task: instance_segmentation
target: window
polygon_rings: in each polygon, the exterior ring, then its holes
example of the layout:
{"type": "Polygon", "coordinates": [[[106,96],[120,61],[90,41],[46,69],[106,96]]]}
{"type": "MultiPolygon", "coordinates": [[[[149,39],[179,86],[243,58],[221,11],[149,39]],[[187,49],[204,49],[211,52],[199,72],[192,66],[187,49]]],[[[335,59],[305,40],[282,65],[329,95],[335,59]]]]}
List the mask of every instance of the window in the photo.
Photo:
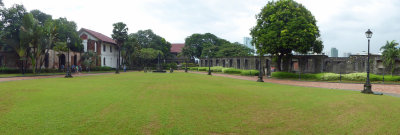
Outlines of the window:
{"type": "Polygon", "coordinates": [[[237,59],[237,68],[240,69],[241,68],[240,65],[240,59],[237,59]]]}
{"type": "Polygon", "coordinates": [[[216,66],[219,66],[219,60],[216,60],[216,66]]]}
{"type": "Polygon", "coordinates": [[[247,58],[246,60],[245,58],[245,69],[249,69],[248,62],[247,58]]]}
{"type": "Polygon", "coordinates": [[[107,51],[106,50],[106,46],[104,44],[103,46],[103,52],[107,51]]]}
{"type": "Polygon", "coordinates": [[[112,46],[110,44],[110,52],[112,52],[112,46]]]}
{"type": "Polygon", "coordinates": [[[104,56],[103,61],[103,65],[106,66],[106,58],[104,56]]]}
{"type": "Polygon", "coordinates": [[[225,67],[226,61],[224,60],[222,60],[223,67],[225,67]]]}

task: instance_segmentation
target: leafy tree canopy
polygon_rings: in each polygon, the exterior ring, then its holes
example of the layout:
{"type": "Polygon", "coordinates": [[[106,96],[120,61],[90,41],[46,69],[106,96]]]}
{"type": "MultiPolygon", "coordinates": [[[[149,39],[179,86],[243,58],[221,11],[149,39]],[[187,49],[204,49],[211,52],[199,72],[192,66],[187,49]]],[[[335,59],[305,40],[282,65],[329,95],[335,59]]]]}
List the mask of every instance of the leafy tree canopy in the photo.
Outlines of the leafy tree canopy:
{"type": "Polygon", "coordinates": [[[42,12],[41,11],[36,9],[37,10],[33,10],[29,12],[33,15],[33,16],[36,20],[37,18],[37,20],[40,25],[44,25],[44,23],[48,20],[52,20],[52,16],[42,12]]]}
{"type": "Polygon", "coordinates": [[[320,38],[319,30],[316,24],[316,20],[309,10],[306,9],[303,5],[296,2],[292,0],[279,0],[277,1],[272,1],[267,4],[256,17],[257,21],[257,25],[252,28],[250,33],[253,38],[252,42],[255,44],[258,50],[262,51],[262,53],[268,53],[279,57],[278,60],[285,55],[291,54],[293,51],[306,54],[310,51],[320,53],[323,48],[322,41],[316,39],[320,38]],[[260,44],[263,47],[259,47],[260,44]]]}
{"type": "Polygon", "coordinates": [[[182,51],[182,54],[185,56],[191,57],[191,59],[198,58],[203,58],[207,56],[215,57],[220,57],[239,56],[237,55],[244,56],[250,56],[252,52],[252,49],[238,43],[231,43],[228,41],[224,39],[222,39],[210,33],[207,33],[203,34],[193,34],[185,39],[185,46],[182,51]]]}
{"type": "Polygon", "coordinates": [[[171,43],[170,43],[160,36],[155,34],[152,30],[148,29],[150,30],[140,30],[136,33],[133,33],[132,36],[136,39],[139,46],[144,49],[145,48],[151,48],[157,50],[159,50],[163,52],[163,56],[167,58],[170,53],[171,43]]]}
{"type": "Polygon", "coordinates": [[[81,52],[83,51],[83,47],[81,39],[79,37],[77,30],[77,26],[75,22],[71,21],[69,21],[65,18],[57,18],[59,19],[55,19],[54,21],[56,28],[57,34],[56,38],[56,42],[66,42],[67,38],[69,37],[71,41],[71,43],[67,45],[72,51],[81,52]]]}
{"type": "Polygon", "coordinates": [[[393,74],[394,70],[395,70],[396,66],[395,67],[396,58],[400,57],[400,50],[396,47],[400,44],[394,41],[389,42],[388,40],[387,43],[385,45],[380,48],[380,50],[383,50],[382,54],[383,62],[385,66],[390,68],[391,73],[393,74]]]}
{"type": "Polygon", "coordinates": [[[114,27],[113,30],[112,38],[116,41],[119,46],[121,46],[127,39],[128,41],[128,29],[124,23],[122,22],[117,22],[119,23],[114,23],[113,26],[114,27]]]}

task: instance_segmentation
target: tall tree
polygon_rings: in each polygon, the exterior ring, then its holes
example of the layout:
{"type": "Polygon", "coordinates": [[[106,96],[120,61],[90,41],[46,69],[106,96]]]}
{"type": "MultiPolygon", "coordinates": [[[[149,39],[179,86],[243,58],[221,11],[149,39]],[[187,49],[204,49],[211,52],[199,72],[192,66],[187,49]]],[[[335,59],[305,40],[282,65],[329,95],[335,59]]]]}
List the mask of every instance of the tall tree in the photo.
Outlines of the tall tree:
{"type": "Polygon", "coordinates": [[[33,16],[36,20],[37,18],[38,23],[43,26],[47,20],[52,20],[52,16],[42,12],[39,10],[36,9],[31,11],[30,12],[33,16]]]}
{"type": "Polygon", "coordinates": [[[150,29],[148,30],[140,30],[136,33],[133,33],[134,37],[136,38],[137,42],[140,46],[140,48],[153,48],[153,49],[162,51],[164,55],[164,57],[169,57],[170,52],[171,44],[162,37],[156,34],[151,30],[150,29]]]}
{"type": "Polygon", "coordinates": [[[130,66],[132,66],[134,61],[134,58],[138,58],[137,53],[140,49],[136,39],[133,34],[129,34],[128,37],[127,41],[125,42],[124,43],[121,48],[121,55],[124,61],[123,65],[124,64],[130,66]]]}
{"type": "Polygon", "coordinates": [[[144,60],[145,66],[149,66],[147,65],[150,64],[153,60],[157,59],[159,54],[162,56],[163,54],[163,52],[159,50],[156,50],[152,48],[144,48],[140,50],[140,58],[144,60]]]}
{"type": "Polygon", "coordinates": [[[237,42],[233,43],[224,44],[222,45],[220,50],[216,53],[216,57],[236,56],[252,56],[254,52],[254,50],[245,46],[244,45],[237,42]]]}
{"type": "Polygon", "coordinates": [[[193,57],[198,58],[205,57],[209,50],[212,50],[212,53],[215,54],[218,50],[219,49],[218,46],[219,46],[225,42],[229,42],[225,40],[222,40],[216,36],[210,33],[206,33],[204,34],[193,34],[185,39],[185,47],[186,45],[188,49],[186,50],[189,50],[194,51],[190,53],[193,54],[193,57]]]}
{"type": "Polygon", "coordinates": [[[55,39],[55,42],[66,42],[67,38],[69,37],[71,41],[71,42],[68,47],[69,49],[70,47],[71,51],[78,52],[83,52],[83,47],[81,39],[79,37],[77,30],[77,26],[75,22],[71,21],[69,21],[65,18],[59,18],[54,20],[54,24],[56,28],[56,31],[57,35],[55,39]]]}
{"type": "Polygon", "coordinates": [[[252,42],[256,45],[257,50],[263,53],[268,53],[273,55],[277,57],[278,70],[281,70],[281,61],[284,56],[288,56],[284,62],[284,69],[287,70],[289,64],[287,64],[293,51],[305,54],[311,51],[318,53],[322,51],[323,46],[321,41],[316,39],[320,38],[319,30],[316,24],[316,20],[309,10],[306,9],[303,5],[296,2],[292,0],[279,0],[277,1],[272,1],[267,4],[256,17],[257,21],[257,25],[252,28],[250,33],[253,38],[252,42]],[[263,47],[259,47],[260,44],[263,47]]]}
{"type": "Polygon", "coordinates": [[[26,59],[26,53],[28,48],[27,44],[20,44],[20,28],[22,24],[25,13],[26,15],[26,10],[23,5],[13,5],[13,6],[9,8],[5,8],[0,10],[1,17],[0,21],[1,27],[1,33],[0,37],[2,42],[7,46],[11,48],[17,53],[20,58],[21,71],[23,75],[25,70],[24,66],[24,62],[26,59]]]}
{"type": "Polygon", "coordinates": [[[41,38],[43,38],[43,28],[33,16],[31,13],[29,13],[24,15],[22,26],[20,28],[20,44],[22,44],[22,46],[27,46],[29,47],[27,53],[31,60],[32,68],[33,73],[36,73],[37,64],[38,58],[42,55],[44,50],[43,46],[40,45],[41,38]]]}
{"type": "Polygon", "coordinates": [[[400,50],[396,47],[400,44],[398,42],[397,44],[394,40],[390,42],[388,40],[387,43],[385,45],[380,48],[380,50],[383,50],[382,54],[383,62],[385,66],[386,67],[390,67],[391,74],[393,77],[393,72],[395,71],[396,65],[395,67],[396,62],[396,58],[400,57],[400,50]]]}
{"type": "Polygon", "coordinates": [[[123,45],[126,40],[127,42],[128,36],[128,29],[124,23],[122,22],[117,22],[119,23],[114,23],[113,26],[114,27],[113,30],[112,38],[117,42],[118,46],[118,53],[119,51],[118,55],[117,66],[116,73],[119,73],[120,59],[121,46],[123,45]]]}

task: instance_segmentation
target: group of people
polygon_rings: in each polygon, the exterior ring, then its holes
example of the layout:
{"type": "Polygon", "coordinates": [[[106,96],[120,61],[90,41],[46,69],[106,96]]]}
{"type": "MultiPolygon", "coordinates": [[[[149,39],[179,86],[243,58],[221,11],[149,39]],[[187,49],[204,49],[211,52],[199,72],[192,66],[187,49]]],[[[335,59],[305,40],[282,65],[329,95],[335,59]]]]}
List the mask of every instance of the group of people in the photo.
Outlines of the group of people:
{"type": "MultiPolygon", "coordinates": [[[[72,65],[70,71],[73,73],[78,73],[82,72],[82,66],[80,65],[72,65]]],[[[65,71],[65,68],[64,67],[66,66],[62,65],[61,65],[60,69],[63,71],[65,71]]]]}

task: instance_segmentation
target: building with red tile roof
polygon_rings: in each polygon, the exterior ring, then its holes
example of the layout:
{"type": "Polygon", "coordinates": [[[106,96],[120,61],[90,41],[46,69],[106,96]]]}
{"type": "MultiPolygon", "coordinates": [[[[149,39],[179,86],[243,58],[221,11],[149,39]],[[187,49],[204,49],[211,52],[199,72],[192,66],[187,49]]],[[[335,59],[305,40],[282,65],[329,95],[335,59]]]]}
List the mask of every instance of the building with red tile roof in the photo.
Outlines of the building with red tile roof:
{"type": "Polygon", "coordinates": [[[79,35],[79,36],[82,40],[82,43],[84,47],[84,52],[91,51],[95,52],[101,58],[96,61],[96,65],[99,66],[106,66],[110,67],[115,68],[117,67],[118,51],[118,47],[115,41],[111,38],[101,33],[91,30],[84,28],[83,28],[78,31],[79,35]]]}

